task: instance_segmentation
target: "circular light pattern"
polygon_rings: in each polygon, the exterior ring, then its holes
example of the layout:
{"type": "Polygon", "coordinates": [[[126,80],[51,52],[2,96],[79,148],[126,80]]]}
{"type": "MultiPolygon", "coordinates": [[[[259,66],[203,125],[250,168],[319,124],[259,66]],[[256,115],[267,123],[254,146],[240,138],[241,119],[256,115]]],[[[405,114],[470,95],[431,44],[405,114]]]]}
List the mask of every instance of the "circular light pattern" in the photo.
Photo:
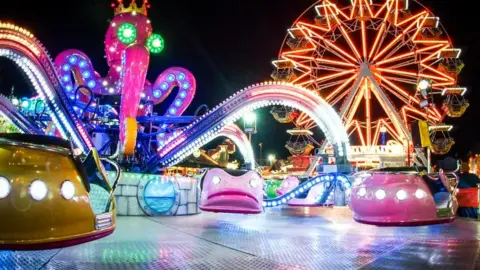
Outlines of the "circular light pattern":
{"type": "Polygon", "coordinates": [[[134,25],[129,23],[124,23],[118,28],[117,32],[118,38],[122,43],[127,44],[131,43],[131,42],[135,41],[136,37],[136,30],[134,25]]]}
{"type": "Polygon", "coordinates": [[[69,71],[70,69],[70,65],[66,64],[63,65],[63,70],[65,71],[69,71]]]}
{"type": "Polygon", "coordinates": [[[12,104],[15,106],[19,105],[19,100],[17,98],[13,98],[15,99],[12,99],[12,104]]]}
{"type": "Polygon", "coordinates": [[[185,98],[187,94],[185,91],[181,91],[180,93],[180,97],[183,98],[185,98]]]}
{"type": "Polygon", "coordinates": [[[185,79],[185,74],[184,73],[180,73],[178,76],[178,79],[182,81],[183,80],[185,79]]]}
{"type": "Polygon", "coordinates": [[[90,76],[90,72],[87,70],[82,73],[83,78],[89,78],[90,76]]]}
{"type": "Polygon", "coordinates": [[[367,192],[366,190],[367,189],[363,187],[359,189],[357,193],[357,195],[361,197],[365,196],[367,192]]]}
{"type": "Polygon", "coordinates": [[[87,86],[91,88],[95,87],[96,84],[94,80],[90,80],[92,81],[89,81],[87,85],[89,85],[87,86]]]}
{"type": "Polygon", "coordinates": [[[183,104],[182,103],[181,101],[177,99],[175,102],[175,104],[178,108],[179,107],[183,104]]]}
{"type": "Polygon", "coordinates": [[[187,89],[191,86],[186,82],[184,83],[183,83],[182,87],[185,89],[187,89]]]}
{"type": "Polygon", "coordinates": [[[82,68],[86,66],[87,64],[88,63],[84,60],[82,60],[81,62],[80,60],[79,66],[82,68]]]}
{"type": "Polygon", "coordinates": [[[396,196],[398,200],[405,200],[407,197],[407,193],[403,190],[399,190],[398,192],[397,190],[396,196]]]}
{"type": "Polygon", "coordinates": [[[423,190],[419,189],[417,189],[415,193],[416,198],[421,199],[425,197],[425,192],[423,190]]]}
{"type": "Polygon", "coordinates": [[[75,194],[75,187],[73,183],[67,180],[63,182],[61,186],[61,193],[64,199],[69,200],[73,198],[75,194]]]}
{"type": "Polygon", "coordinates": [[[158,34],[152,34],[147,40],[147,46],[148,50],[152,53],[157,54],[163,51],[164,47],[164,41],[162,37],[158,34]]]}
{"type": "Polygon", "coordinates": [[[2,199],[6,198],[9,194],[11,190],[11,186],[9,180],[4,177],[0,177],[0,199],[2,199]]]}
{"type": "Polygon", "coordinates": [[[169,74],[167,78],[168,81],[173,82],[175,79],[175,75],[171,74],[169,74]]]}
{"type": "Polygon", "coordinates": [[[43,181],[39,180],[34,180],[30,185],[29,189],[29,193],[33,200],[38,201],[39,201],[43,200],[46,196],[48,192],[47,186],[46,185],[43,181]]]}
{"type": "Polygon", "coordinates": [[[376,191],[375,194],[376,198],[379,200],[383,200],[386,196],[386,192],[384,190],[380,189],[376,191]]]}
{"type": "Polygon", "coordinates": [[[161,91],[157,89],[153,91],[153,96],[156,98],[160,98],[161,96],[161,91]]]}
{"type": "Polygon", "coordinates": [[[64,75],[63,77],[63,81],[66,82],[68,82],[70,80],[70,76],[68,75],[64,75]]]}
{"type": "Polygon", "coordinates": [[[161,88],[164,90],[167,90],[169,85],[167,84],[169,83],[164,82],[161,84],[161,88]]]}
{"type": "Polygon", "coordinates": [[[109,88],[109,93],[114,93],[114,88],[109,88]]]}
{"type": "Polygon", "coordinates": [[[174,108],[172,108],[169,110],[170,114],[175,114],[176,113],[176,109],[174,108]]]}
{"type": "Polygon", "coordinates": [[[69,62],[72,64],[75,64],[77,60],[77,57],[76,56],[72,56],[69,58],[69,62]]]}
{"type": "Polygon", "coordinates": [[[251,179],[249,183],[251,187],[256,188],[259,184],[259,183],[258,179],[251,179]]]}
{"type": "Polygon", "coordinates": [[[221,181],[220,177],[216,176],[213,176],[212,178],[212,182],[214,185],[218,185],[221,181]]]}

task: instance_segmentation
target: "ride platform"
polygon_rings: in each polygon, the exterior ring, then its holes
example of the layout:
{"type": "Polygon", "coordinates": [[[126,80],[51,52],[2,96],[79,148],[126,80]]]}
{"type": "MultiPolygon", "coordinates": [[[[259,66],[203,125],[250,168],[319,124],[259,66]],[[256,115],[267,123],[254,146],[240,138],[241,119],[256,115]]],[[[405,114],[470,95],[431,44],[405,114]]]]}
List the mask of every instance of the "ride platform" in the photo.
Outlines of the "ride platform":
{"type": "Polygon", "coordinates": [[[480,225],[478,221],[459,218],[452,223],[417,227],[379,227],[360,224],[353,221],[351,212],[347,207],[337,208],[300,208],[271,208],[261,215],[244,215],[203,213],[195,216],[173,217],[119,217],[117,221],[117,229],[112,235],[97,241],[61,249],[37,251],[0,251],[0,269],[233,269],[378,269],[476,269],[480,267],[480,257],[477,253],[479,248],[480,225]]]}

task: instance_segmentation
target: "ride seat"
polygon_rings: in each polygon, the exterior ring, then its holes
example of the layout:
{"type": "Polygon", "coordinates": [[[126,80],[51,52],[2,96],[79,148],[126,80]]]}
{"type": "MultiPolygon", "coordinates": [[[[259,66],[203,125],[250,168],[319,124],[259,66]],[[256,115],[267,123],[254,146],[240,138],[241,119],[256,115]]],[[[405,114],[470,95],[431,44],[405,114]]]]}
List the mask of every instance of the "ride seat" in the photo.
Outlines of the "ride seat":
{"type": "Polygon", "coordinates": [[[440,192],[433,195],[433,196],[435,204],[438,209],[442,208],[446,208],[449,207],[448,203],[450,202],[451,198],[451,197],[450,193],[446,192],[440,192]]]}

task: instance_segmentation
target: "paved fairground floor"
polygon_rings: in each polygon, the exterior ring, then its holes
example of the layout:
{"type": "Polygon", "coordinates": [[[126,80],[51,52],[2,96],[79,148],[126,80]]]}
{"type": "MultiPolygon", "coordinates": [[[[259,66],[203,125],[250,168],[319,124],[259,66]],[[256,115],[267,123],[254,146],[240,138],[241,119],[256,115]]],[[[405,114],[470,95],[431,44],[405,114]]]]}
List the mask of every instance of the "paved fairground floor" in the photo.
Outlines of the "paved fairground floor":
{"type": "Polygon", "coordinates": [[[414,227],[381,227],[359,224],[353,221],[351,211],[346,208],[286,208],[268,209],[265,213],[258,215],[246,215],[203,213],[191,216],[161,217],[119,217],[116,230],[112,235],[97,241],[61,249],[38,251],[0,251],[0,269],[233,269],[248,270],[273,269],[277,270],[298,269],[480,269],[479,222],[460,218],[448,224],[414,227]]]}

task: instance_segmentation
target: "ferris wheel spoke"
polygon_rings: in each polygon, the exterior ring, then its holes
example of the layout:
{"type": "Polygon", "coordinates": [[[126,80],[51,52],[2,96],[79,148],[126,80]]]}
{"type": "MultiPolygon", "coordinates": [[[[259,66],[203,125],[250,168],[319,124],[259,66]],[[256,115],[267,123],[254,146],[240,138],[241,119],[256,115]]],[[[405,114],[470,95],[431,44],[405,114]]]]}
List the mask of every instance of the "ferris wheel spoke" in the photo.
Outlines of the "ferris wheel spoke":
{"type": "Polygon", "coordinates": [[[444,46],[442,46],[442,47],[433,53],[429,56],[421,60],[420,63],[425,63],[429,61],[430,61],[436,57],[438,57],[438,54],[445,49],[446,49],[451,46],[448,44],[444,45],[446,44],[439,44],[444,46]]]}
{"type": "MultiPolygon", "coordinates": [[[[351,0],[351,10],[349,19],[352,19],[354,17],[355,11],[357,4],[358,1],[362,2],[360,1],[362,0],[351,0]]],[[[362,3],[358,4],[361,5],[361,4],[362,3]]]]}
{"type": "Polygon", "coordinates": [[[370,17],[374,17],[374,16],[371,5],[369,2],[369,0],[361,0],[361,4],[363,1],[363,5],[367,7],[367,10],[370,15],[370,17]]]}
{"type": "Polygon", "coordinates": [[[409,103],[410,99],[410,95],[409,97],[406,97],[402,95],[397,91],[394,90],[394,89],[387,85],[383,85],[386,90],[387,90],[401,101],[404,103],[409,103]]]}
{"type": "Polygon", "coordinates": [[[316,78],[311,81],[315,82],[322,82],[334,79],[348,74],[354,73],[357,71],[355,70],[349,70],[345,71],[328,75],[316,78]]]}
{"type": "Polygon", "coordinates": [[[361,141],[362,146],[365,146],[366,144],[363,134],[362,130],[358,121],[355,121],[356,131],[357,129],[357,134],[358,134],[361,141]]]}
{"type": "Polygon", "coordinates": [[[411,67],[413,65],[417,65],[414,67],[418,69],[418,62],[415,58],[410,59],[410,60],[395,64],[396,65],[385,67],[387,69],[394,70],[399,69],[405,67],[411,67]]]}
{"type": "MultiPolygon", "coordinates": [[[[335,14],[333,17],[336,21],[343,35],[343,37],[347,42],[347,43],[354,54],[357,58],[358,61],[359,59],[360,61],[361,57],[355,45],[352,41],[351,38],[345,28],[342,21],[340,21],[338,17],[335,14]]],[[[329,6],[329,9],[333,12],[329,6]]]]}
{"type": "Polygon", "coordinates": [[[456,81],[456,79],[446,74],[431,67],[423,63],[422,62],[421,66],[439,75],[443,77],[449,81],[453,81],[452,82],[456,81]]]}
{"type": "Polygon", "coordinates": [[[389,13],[390,13],[390,8],[391,4],[389,3],[392,2],[387,0],[375,14],[374,16],[375,18],[379,17],[379,16],[383,11],[387,11],[386,12],[385,18],[387,18],[389,13]]]}
{"type": "Polygon", "coordinates": [[[347,63],[353,63],[351,62],[344,57],[346,57],[351,60],[352,60],[354,64],[357,60],[352,56],[339,47],[334,44],[334,43],[320,35],[314,31],[307,29],[309,33],[310,34],[314,36],[326,44],[324,45],[319,42],[312,39],[313,42],[317,45],[328,51],[333,54],[347,63]]]}
{"type": "MultiPolygon", "coordinates": [[[[367,38],[366,29],[365,20],[361,20],[361,26],[362,42],[362,46],[363,56],[365,60],[367,57],[367,38]]],[[[358,0],[360,1],[360,15],[363,19],[364,15],[364,13],[363,9],[361,5],[362,4],[362,0],[358,0]]]]}
{"type": "MultiPolygon", "coordinates": [[[[412,22],[403,30],[401,35],[397,35],[394,39],[377,54],[376,55],[373,59],[373,61],[375,61],[382,56],[392,47],[399,41],[403,38],[405,34],[406,34],[416,26],[418,21],[422,18],[421,17],[419,18],[418,18],[412,22]]],[[[419,27],[417,30],[420,29],[419,27]]]]}
{"type": "Polygon", "coordinates": [[[443,48],[445,46],[442,44],[435,44],[421,49],[417,49],[417,50],[401,54],[394,57],[391,57],[383,60],[376,63],[377,65],[381,65],[392,62],[408,59],[411,57],[415,57],[417,55],[421,53],[427,52],[427,51],[441,47],[443,48]]]}
{"type": "Polygon", "coordinates": [[[344,92],[337,96],[336,98],[329,102],[329,105],[330,103],[333,107],[335,105],[341,100],[348,94],[351,92],[349,91],[344,91],[344,92]]]}
{"type": "Polygon", "coordinates": [[[374,135],[372,142],[372,145],[378,145],[378,141],[380,136],[381,127],[380,120],[376,125],[374,135]]]}
{"type": "Polygon", "coordinates": [[[404,90],[383,76],[377,73],[374,73],[375,76],[380,77],[378,78],[382,81],[380,82],[384,82],[410,100],[411,100],[417,103],[417,104],[419,103],[417,99],[408,94],[408,92],[404,90]]]}
{"type": "Polygon", "coordinates": [[[345,80],[336,80],[338,81],[334,81],[327,83],[322,84],[320,83],[316,83],[316,89],[320,89],[318,91],[320,94],[325,91],[340,84],[344,83],[345,80]]]}
{"type": "Polygon", "coordinates": [[[398,77],[384,76],[387,79],[392,81],[396,81],[413,85],[417,86],[416,85],[418,84],[418,80],[414,79],[400,78],[398,77]]]}
{"type": "Polygon", "coordinates": [[[351,18],[346,14],[340,9],[339,9],[337,5],[328,0],[323,1],[328,5],[324,6],[329,9],[330,9],[330,7],[334,9],[336,13],[332,12],[331,15],[337,14],[337,13],[343,16],[344,19],[348,20],[351,18]]]}
{"type": "MultiPolygon", "coordinates": [[[[340,92],[354,80],[358,77],[357,76],[356,74],[352,76],[344,82],[338,87],[331,92],[325,99],[328,102],[330,102],[332,99],[334,97],[340,92]]],[[[320,89],[322,89],[321,87],[320,89]]],[[[345,93],[347,93],[346,91],[345,93]]]]}
{"type": "MultiPolygon", "coordinates": [[[[357,93],[359,94],[355,96],[351,105],[349,107],[348,104],[343,104],[342,107],[344,106],[348,106],[348,111],[346,112],[345,116],[346,122],[348,122],[352,121],[359,106],[361,102],[364,95],[364,91],[363,87],[359,87],[360,89],[361,90],[357,93]]],[[[359,84],[362,85],[364,80],[364,79],[361,80],[363,81],[359,84]]]]}
{"type": "Polygon", "coordinates": [[[428,14],[426,11],[421,11],[423,12],[420,12],[415,15],[410,16],[397,24],[397,26],[401,26],[411,21],[416,20],[421,17],[428,14]]]}

